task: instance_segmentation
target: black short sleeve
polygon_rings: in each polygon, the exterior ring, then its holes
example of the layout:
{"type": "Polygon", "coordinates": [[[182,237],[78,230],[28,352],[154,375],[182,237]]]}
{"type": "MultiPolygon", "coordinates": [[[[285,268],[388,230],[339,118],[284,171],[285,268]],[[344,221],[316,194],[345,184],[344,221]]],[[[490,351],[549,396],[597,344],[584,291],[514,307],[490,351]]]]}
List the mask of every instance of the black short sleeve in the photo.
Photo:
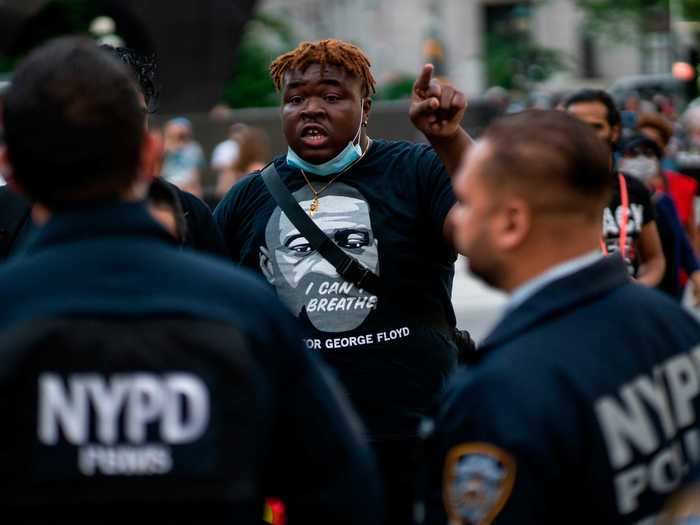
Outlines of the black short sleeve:
{"type": "Polygon", "coordinates": [[[646,188],[642,182],[630,176],[625,176],[627,183],[630,203],[642,204],[643,208],[643,219],[642,224],[645,226],[656,219],[656,215],[655,208],[651,201],[651,192],[646,188]]]}
{"type": "Polygon", "coordinates": [[[226,249],[220,233],[217,226],[213,220],[212,213],[207,204],[195,196],[172,185],[179,197],[185,216],[187,227],[187,231],[185,245],[197,251],[219,256],[222,257],[227,257],[226,249]]]}
{"type": "Polygon", "coordinates": [[[245,205],[245,201],[246,191],[252,175],[249,175],[234,185],[223,198],[214,210],[214,221],[225,242],[225,248],[232,261],[240,264],[243,258],[242,249],[242,238],[238,233],[242,222],[244,218],[241,207],[245,205]]]}
{"type": "Polygon", "coordinates": [[[416,146],[416,162],[419,204],[429,223],[430,230],[436,239],[443,239],[443,227],[447,215],[456,202],[451,180],[442,162],[432,147],[426,145],[416,146]]]}

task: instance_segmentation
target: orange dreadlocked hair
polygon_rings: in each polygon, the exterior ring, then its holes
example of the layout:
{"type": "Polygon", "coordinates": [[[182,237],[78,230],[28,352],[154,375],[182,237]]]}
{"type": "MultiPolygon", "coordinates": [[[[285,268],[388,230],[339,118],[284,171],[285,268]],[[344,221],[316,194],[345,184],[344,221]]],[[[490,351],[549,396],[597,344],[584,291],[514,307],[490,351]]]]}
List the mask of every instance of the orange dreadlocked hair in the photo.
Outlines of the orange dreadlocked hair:
{"type": "Polygon", "coordinates": [[[326,39],[315,42],[303,42],[295,49],[276,58],[270,66],[270,74],[277,90],[281,90],[285,74],[291,70],[298,70],[303,71],[312,64],[320,64],[322,74],[327,64],[342,67],[362,81],[363,97],[375,92],[375,80],[370,70],[370,63],[368,58],[360,48],[352,44],[336,39],[326,39]]]}

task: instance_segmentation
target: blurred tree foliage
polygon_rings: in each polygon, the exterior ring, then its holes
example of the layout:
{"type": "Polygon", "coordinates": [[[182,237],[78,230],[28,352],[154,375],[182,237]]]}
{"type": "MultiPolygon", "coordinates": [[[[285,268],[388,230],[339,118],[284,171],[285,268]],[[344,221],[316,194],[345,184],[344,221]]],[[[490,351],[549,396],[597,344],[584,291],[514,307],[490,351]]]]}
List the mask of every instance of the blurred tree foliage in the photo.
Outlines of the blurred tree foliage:
{"type": "Polygon", "coordinates": [[[0,56],[0,74],[5,73],[9,73],[13,71],[17,63],[17,57],[4,56],[0,56]]]}
{"type": "Polygon", "coordinates": [[[685,20],[700,21],[700,0],[682,0],[680,4],[682,15],[685,20]]]}
{"type": "MultiPolygon", "coordinates": [[[[277,106],[280,100],[269,74],[269,65],[275,57],[295,47],[298,42],[288,24],[283,18],[271,14],[258,13],[248,24],[240,45],[232,77],[225,87],[224,94],[224,103],[233,108],[277,106]]],[[[408,74],[401,74],[377,88],[375,100],[396,100],[410,97],[415,77],[408,74]]]]}
{"type": "Polygon", "coordinates": [[[226,85],[224,91],[224,101],[232,108],[275,106],[279,103],[279,98],[276,92],[268,70],[271,61],[281,53],[293,48],[296,44],[291,29],[285,20],[275,16],[259,13],[249,22],[239,47],[232,78],[226,85]]]}
{"type": "Polygon", "coordinates": [[[670,5],[677,1],[677,6],[685,19],[690,20],[700,20],[700,0],[577,0],[578,5],[582,8],[593,18],[602,21],[611,21],[615,18],[622,16],[637,17],[642,16],[650,10],[661,9],[667,10],[670,9],[670,5]]]}
{"type": "Polygon", "coordinates": [[[396,100],[410,98],[413,90],[413,85],[415,81],[415,77],[407,74],[402,74],[378,87],[374,98],[377,100],[396,100]]]}
{"type": "Polygon", "coordinates": [[[486,62],[487,74],[490,85],[500,86],[506,89],[526,92],[530,90],[534,84],[544,81],[551,77],[554,73],[568,69],[564,55],[558,50],[540,46],[531,41],[517,38],[504,38],[500,33],[494,32],[486,35],[486,44],[487,58],[486,62]]]}
{"type": "Polygon", "coordinates": [[[688,21],[700,21],[700,0],[576,0],[578,5],[586,12],[587,29],[592,32],[603,33],[617,40],[627,40],[635,34],[630,31],[640,27],[647,23],[658,23],[660,17],[679,16],[688,21]]]}

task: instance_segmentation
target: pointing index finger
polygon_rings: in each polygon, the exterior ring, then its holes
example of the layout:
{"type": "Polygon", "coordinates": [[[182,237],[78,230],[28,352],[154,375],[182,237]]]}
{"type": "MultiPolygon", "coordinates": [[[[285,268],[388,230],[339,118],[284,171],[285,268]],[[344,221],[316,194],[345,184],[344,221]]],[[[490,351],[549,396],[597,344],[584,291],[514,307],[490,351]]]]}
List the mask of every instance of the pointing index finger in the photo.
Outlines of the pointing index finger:
{"type": "Polygon", "coordinates": [[[433,71],[434,68],[432,64],[425,64],[422,69],[420,74],[417,79],[414,85],[414,89],[425,91],[429,89],[433,71]]]}

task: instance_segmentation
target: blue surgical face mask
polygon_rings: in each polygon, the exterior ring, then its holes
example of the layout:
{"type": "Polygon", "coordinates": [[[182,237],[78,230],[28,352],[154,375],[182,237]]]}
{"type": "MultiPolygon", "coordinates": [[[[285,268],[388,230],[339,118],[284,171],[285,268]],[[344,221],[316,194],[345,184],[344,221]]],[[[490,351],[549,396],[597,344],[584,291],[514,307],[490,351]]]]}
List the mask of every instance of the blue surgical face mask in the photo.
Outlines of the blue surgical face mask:
{"type": "Polygon", "coordinates": [[[297,155],[291,147],[288,147],[288,151],[286,161],[289,166],[300,169],[306,172],[321,176],[329,176],[341,172],[362,157],[362,151],[359,141],[363,120],[363,98],[361,101],[361,117],[357,132],[355,136],[340,153],[333,158],[321,164],[313,164],[303,159],[297,155]]]}

